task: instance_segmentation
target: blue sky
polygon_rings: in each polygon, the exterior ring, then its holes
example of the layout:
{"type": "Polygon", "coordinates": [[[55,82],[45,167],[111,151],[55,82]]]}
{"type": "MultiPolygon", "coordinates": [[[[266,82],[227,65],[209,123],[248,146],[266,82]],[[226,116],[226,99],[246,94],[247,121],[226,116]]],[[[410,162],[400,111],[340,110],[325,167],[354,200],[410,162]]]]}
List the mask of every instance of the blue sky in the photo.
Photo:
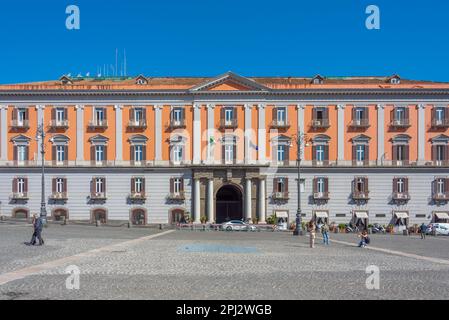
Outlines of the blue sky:
{"type": "Polygon", "coordinates": [[[66,73],[77,74],[96,73],[99,66],[115,64],[115,49],[126,49],[129,75],[145,74],[151,76],[214,76],[230,70],[246,76],[311,76],[319,73],[326,76],[364,75],[389,75],[397,73],[406,78],[429,80],[449,81],[449,25],[446,18],[449,13],[449,1],[433,0],[422,1],[346,0],[322,0],[318,1],[286,0],[167,0],[161,1],[145,0],[74,0],[70,1],[39,0],[3,1],[0,5],[0,84],[55,79],[66,73]],[[71,4],[78,5],[81,11],[81,30],[70,31],[65,28],[65,8],[71,4]],[[367,30],[365,8],[371,4],[379,5],[381,12],[381,30],[367,30]]]}

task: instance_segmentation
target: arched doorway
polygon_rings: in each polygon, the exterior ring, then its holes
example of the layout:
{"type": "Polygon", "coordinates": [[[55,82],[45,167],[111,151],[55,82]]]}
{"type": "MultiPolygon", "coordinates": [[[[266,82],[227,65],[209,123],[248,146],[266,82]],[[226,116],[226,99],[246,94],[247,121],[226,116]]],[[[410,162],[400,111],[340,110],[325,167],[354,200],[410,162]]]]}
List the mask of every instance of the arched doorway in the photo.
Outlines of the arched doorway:
{"type": "Polygon", "coordinates": [[[15,209],[13,212],[13,218],[18,219],[28,219],[29,217],[29,213],[28,209],[22,208],[18,208],[20,209],[15,209]]]}
{"type": "Polygon", "coordinates": [[[219,189],[216,195],[216,222],[221,223],[232,220],[241,220],[243,217],[243,210],[242,193],[240,189],[236,186],[232,185],[226,185],[219,189]]]}
{"type": "Polygon", "coordinates": [[[107,213],[105,209],[96,209],[92,211],[92,222],[95,223],[96,221],[100,221],[100,223],[105,224],[107,223],[107,213]]]}
{"type": "Polygon", "coordinates": [[[144,209],[138,208],[137,209],[133,209],[131,213],[131,223],[134,225],[146,225],[146,212],[144,209]]]}
{"type": "Polygon", "coordinates": [[[56,221],[62,221],[63,219],[68,220],[68,211],[66,209],[62,208],[58,208],[53,211],[53,219],[56,221]]]}
{"type": "Polygon", "coordinates": [[[186,212],[182,209],[173,209],[171,212],[171,217],[170,217],[172,225],[173,224],[184,223],[188,223],[189,221],[187,220],[189,220],[185,213],[186,212]]]}

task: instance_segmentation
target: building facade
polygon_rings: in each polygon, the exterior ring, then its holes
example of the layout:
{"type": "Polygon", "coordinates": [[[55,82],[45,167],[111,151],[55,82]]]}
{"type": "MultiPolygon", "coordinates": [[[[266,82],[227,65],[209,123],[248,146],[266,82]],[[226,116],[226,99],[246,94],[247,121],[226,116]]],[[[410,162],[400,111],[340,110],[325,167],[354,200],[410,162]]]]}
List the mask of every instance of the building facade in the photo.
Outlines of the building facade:
{"type": "Polygon", "coordinates": [[[404,80],[399,77],[293,78],[247,78],[229,72],[214,78],[72,78],[65,76],[57,81],[0,86],[0,216],[23,218],[39,212],[41,198],[40,147],[44,142],[46,171],[45,191],[49,216],[55,220],[64,216],[70,220],[114,222],[130,221],[135,224],[168,224],[189,219],[194,222],[221,222],[231,219],[243,219],[264,224],[271,215],[294,222],[299,191],[304,219],[326,220],[330,222],[363,224],[374,223],[403,225],[435,221],[446,221],[449,217],[449,83],[404,80]],[[35,137],[39,125],[43,126],[46,134],[43,142],[35,137]],[[301,157],[301,181],[299,190],[297,176],[298,155],[301,157]]]}

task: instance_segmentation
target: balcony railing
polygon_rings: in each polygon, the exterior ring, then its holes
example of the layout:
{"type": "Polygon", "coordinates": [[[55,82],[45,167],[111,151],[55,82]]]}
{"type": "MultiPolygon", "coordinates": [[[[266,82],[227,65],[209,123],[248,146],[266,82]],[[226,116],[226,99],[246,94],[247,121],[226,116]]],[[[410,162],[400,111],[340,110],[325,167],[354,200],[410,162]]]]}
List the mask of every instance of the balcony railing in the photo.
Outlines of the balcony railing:
{"type": "Polygon", "coordinates": [[[108,126],[108,121],[106,120],[93,120],[89,121],[88,127],[92,129],[106,129],[108,126]]]}
{"type": "Polygon", "coordinates": [[[183,192],[172,192],[174,193],[169,193],[167,197],[168,200],[174,200],[178,201],[185,200],[185,193],[183,192]]]}
{"type": "Polygon", "coordinates": [[[353,191],[352,196],[353,199],[356,200],[368,200],[369,198],[369,191],[353,191]]]}
{"type": "Polygon", "coordinates": [[[313,198],[316,200],[328,200],[329,198],[329,193],[327,192],[316,192],[313,194],[313,198]]]}
{"type": "Polygon", "coordinates": [[[11,128],[16,129],[28,129],[30,128],[29,121],[27,120],[12,120],[11,123],[11,128]]]}
{"type": "Polygon", "coordinates": [[[174,129],[185,128],[186,127],[186,123],[185,119],[178,120],[172,119],[171,119],[169,123],[169,127],[170,129],[174,129]]]}
{"type": "Polygon", "coordinates": [[[50,195],[50,199],[53,200],[67,200],[68,198],[68,196],[66,192],[54,192],[50,195]]]}
{"type": "Polygon", "coordinates": [[[396,128],[406,128],[411,126],[410,121],[409,119],[393,119],[390,124],[391,127],[396,128]]]}
{"type": "Polygon", "coordinates": [[[276,119],[271,122],[270,127],[276,129],[286,129],[290,128],[291,125],[289,121],[283,120],[278,120],[276,119]]]}
{"type": "Polygon", "coordinates": [[[145,200],[146,198],[146,194],[143,192],[134,192],[130,194],[129,197],[132,200],[145,200]]]}
{"type": "Polygon", "coordinates": [[[410,200],[410,194],[407,192],[394,192],[392,195],[392,199],[395,200],[410,200]]]}
{"type": "Polygon", "coordinates": [[[128,123],[128,128],[133,129],[143,129],[147,128],[147,124],[146,120],[130,120],[128,123]]]}
{"type": "Polygon", "coordinates": [[[69,126],[69,121],[67,120],[51,120],[49,126],[53,129],[67,129],[69,126]]]}
{"type": "Polygon", "coordinates": [[[29,198],[27,193],[25,192],[15,192],[17,193],[13,193],[10,198],[12,199],[10,200],[28,200],[29,198]]]}
{"type": "Polygon", "coordinates": [[[349,126],[353,128],[366,128],[370,127],[369,120],[367,119],[356,119],[352,120],[349,126]]]}
{"type": "Polygon", "coordinates": [[[238,127],[238,124],[237,119],[225,120],[227,119],[221,119],[220,122],[220,128],[225,129],[234,129],[238,127]]]}
{"type": "Polygon", "coordinates": [[[433,199],[437,201],[448,201],[449,199],[449,192],[435,192],[433,195],[433,199]]]}
{"type": "Polygon", "coordinates": [[[432,119],[431,123],[431,127],[434,128],[448,128],[449,126],[449,119],[432,119]]]}
{"type": "Polygon", "coordinates": [[[275,200],[288,200],[289,198],[289,193],[287,192],[274,192],[272,195],[272,199],[275,200]]]}
{"type": "Polygon", "coordinates": [[[311,127],[317,129],[326,128],[330,127],[330,123],[329,119],[316,119],[311,121],[311,127]]]}
{"type": "Polygon", "coordinates": [[[95,200],[106,200],[107,198],[106,193],[102,192],[94,192],[96,193],[91,193],[90,195],[90,199],[95,200]]]}

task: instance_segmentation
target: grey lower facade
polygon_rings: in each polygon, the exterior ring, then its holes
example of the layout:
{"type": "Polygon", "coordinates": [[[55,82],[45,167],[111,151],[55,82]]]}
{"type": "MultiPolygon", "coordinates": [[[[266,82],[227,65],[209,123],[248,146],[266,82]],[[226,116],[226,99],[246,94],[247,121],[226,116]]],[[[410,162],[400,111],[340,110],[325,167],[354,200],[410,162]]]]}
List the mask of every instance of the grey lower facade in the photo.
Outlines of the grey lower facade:
{"type": "MultiPolygon", "coordinates": [[[[46,172],[46,204],[49,217],[53,217],[55,212],[65,210],[68,220],[93,222],[95,210],[104,210],[108,222],[129,222],[135,209],[145,214],[145,224],[170,224],[176,222],[173,216],[174,212],[182,212],[189,216],[192,222],[200,222],[204,220],[217,223],[227,197],[221,198],[220,191],[230,185],[236,194],[234,209],[237,217],[259,223],[264,223],[272,215],[285,217],[290,223],[296,220],[298,188],[297,181],[297,167],[278,167],[272,170],[268,167],[223,167],[217,168],[204,166],[202,167],[150,168],[48,168],[46,172]],[[89,187],[92,177],[106,177],[106,198],[98,201],[91,201],[89,187]],[[53,200],[48,198],[52,191],[52,181],[53,177],[64,177],[67,181],[67,200],[53,200]],[[139,201],[130,200],[131,179],[137,176],[145,178],[146,199],[139,201]],[[177,177],[183,178],[184,188],[183,198],[174,200],[167,198],[171,191],[170,180],[177,177]],[[288,178],[288,195],[283,199],[275,199],[274,195],[275,191],[274,182],[276,178],[288,178]]],[[[407,213],[407,224],[411,225],[431,222],[435,220],[435,213],[449,212],[449,201],[435,201],[432,195],[432,184],[435,178],[449,176],[447,168],[303,168],[301,174],[303,185],[301,195],[301,206],[304,222],[326,213],[328,223],[348,223],[353,220],[356,212],[365,212],[370,223],[390,224],[394,222],[396,212],[407,213]],[[408,178],[408,200],[396,201],[392,199],[392,180],[399,176],[408,178]],[[363,176],[369,180],[369,198],[355,201],[352,195],[354,177],[363,176]],[[328,182],[329,199],[314,199],[313,180],[318,177],[326,177],[328,182]]],[[[28,216],[39,213],[41,200],[41,174],[39,168],[1,168],[0,173],[0,215],[6,217],[15,217],[18,211],[27,212],[28,216]],[[26,199],[12,199],[12,181],[18,177],[27,177],[28,183],[26,199]]]]}

